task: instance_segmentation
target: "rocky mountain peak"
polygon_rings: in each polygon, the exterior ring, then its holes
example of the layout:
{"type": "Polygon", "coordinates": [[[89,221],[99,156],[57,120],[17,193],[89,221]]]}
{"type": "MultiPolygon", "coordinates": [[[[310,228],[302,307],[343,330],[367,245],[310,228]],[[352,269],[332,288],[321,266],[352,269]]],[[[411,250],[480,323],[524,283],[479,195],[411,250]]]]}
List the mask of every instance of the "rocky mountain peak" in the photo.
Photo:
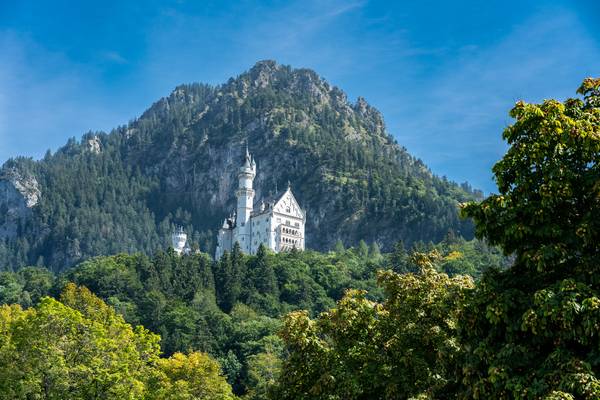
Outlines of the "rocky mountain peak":
{"type": "Polygon", "coordinates": [[[282,66],[278,64],[272,60],[265,60],[257,62],[247,73],[248,74],[252,83],[256,87],[263,88],[269,86],[276,78],[276,73],[281,70],[282,66]]]}

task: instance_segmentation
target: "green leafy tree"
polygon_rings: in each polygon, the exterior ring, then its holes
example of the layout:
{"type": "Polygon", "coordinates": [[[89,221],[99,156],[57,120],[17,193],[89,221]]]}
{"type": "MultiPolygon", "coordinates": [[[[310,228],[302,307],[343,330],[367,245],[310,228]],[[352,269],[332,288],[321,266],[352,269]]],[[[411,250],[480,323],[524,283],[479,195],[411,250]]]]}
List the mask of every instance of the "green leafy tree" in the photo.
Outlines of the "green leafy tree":
{"type": "Polygon", "coordinates": [[[281,356],[271,349],[248,357],[248,383],[249,389],[247,395],[243,398],[250,400],[267,399],[271,389],[275,384],[279,376],[281,365],[281,356]]]}
{"type": "Polygon", "coordinates": [[[493,168],[499,191],[480,203],[472,203],[464,206],[464,214],[475,219],[477,235],[503,248],[506,253],[515,255],[515,264],[503,273],[493,270],[485,274],[463,311],[461,335],[470,355],[458,373],[463,386],[461,394],[463,398],[600,399],[600,338],[598,334],[600,323],[600,144],[600,79],[585,79],[578,91],[584,99],[569,99],[564,102],[549,99],[541,104],[517,103],[510,113],[516,121],[504,131],[504,137],[510,145],[508,152],[493,168]]]}
{"type": "Polygon", "coordinates": [[[61,302],[45,296],[35,308],[24,310],[18,305],[4,305],[0,307],[0,399],[46,399],[50,400],[75,399],[81,400],[96,399],[173,399],[182,400],[205,399],[234,400],[231,388],[221,374],[219,364],[207,354],[194,352],[188,355],[177,353],[167,359],[159,358],[159,337],[140,326],[133,328],[109,306],[85,288],[68,283],[61,295],[61,302]]]}
{"type": "Polygon", "coordinates": [[[167,359],[161,359],[156,362],[156,367],[153,371],[148,383],[147,394],[145,400],[233,400],[237,397],[232,394],[231,389],[222,375],[219,364],[205,353],[194,352],[187,355],[177,352],[167,359]]]}
{"type": "Polygon", "coordinates": [[[452,373],[456,362],[461,356],[461,349],[456,340],[457,314],[466,289],[473,288],[472,280],[464,276],[452,278],[436,271],[434,264],[439,256],[432,254],[415,254],[414,260],[420,273],[397,274],[391,271],[381,272],[378,279],[385,292],[385,302],[379,303],[368,300],[364,291],[349,290],[335,308],[312,320],[305,311],[294,312],[285,317],[282,334],[289,355],[284,362],[280,377],[272,393],[272,399],[394,399],[451,397],[452,373]]]}
{"type": "Polygon", "coordinates": [[[108,306],[84,288],[78,288],[71,284],[66,287],[63,299],[77,308],[72,308],[54,299],[45,297],[36,308],[23,312],[14,307],[5,306],[1,313],[3,330],[2,335],[3,351],[0,367],[0,399],[27,399],[32,398],[55,399],[72,399],[121,398],[142,399],[144,394],[144,380],[151,364],[157,360],[159,352],[158,337],[141,327],[134,329],[129,325],[108,306]]]}
{"type": "Polygon", "coordinates": [[[335,244],[334,249],[335,252],[339,254],[343,254],[345,251],[345,247],[343,241],[340,239],[338,239],[335,244]]]}
{"type": "Polygon", "coordinates": [[[399,273],[414,272],[411,268],[409,261],[409,257],[405,247],[403,241],[399,241],[395,243],[391,253],[389,255],[389,267],[394,271],[399,273]]]}

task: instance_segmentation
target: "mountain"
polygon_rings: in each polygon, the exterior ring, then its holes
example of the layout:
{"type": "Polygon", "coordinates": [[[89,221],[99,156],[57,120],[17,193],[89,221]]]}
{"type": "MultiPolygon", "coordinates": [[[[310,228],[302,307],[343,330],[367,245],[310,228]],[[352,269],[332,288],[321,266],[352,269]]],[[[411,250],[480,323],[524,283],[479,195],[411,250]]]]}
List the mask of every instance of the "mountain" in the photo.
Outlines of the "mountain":
{"type": "Polygon", "coordinates": [[[141,251],[149,254],[168,245],[174,224],[183,225],[199,248],[212,253],[218,228],[235,205],[236,174],[246,142],[257,161],[258,169],[255,185],[257,200],[291,182],[295,195],[307,212],[306,246],[318,250],[330,249],[339,239],[349,246],[362,240],[379,243],[385,250],[401,239],[408,245],[418,241],[440,241],[450,229],[468,239],[472,237],[471,222],[458,219],[457,204],[481,196],[467,184],[458,185],[436,176],[419,160],[411,156],[387,131],[381,114],[361,97],[352,104],[343,91],[331,85],[310,69],[295,69],[269,61],[260,61],[247,72],[219,86],[199,84],[182,85],[154,104],[137,119],[108,133],[88,131],[81,140],[71,139],[54,154],[48,153],[39,161],[21,157],[7,161],[0,171],[0,269],[12,269],[28,264],[41,264],[61,270],[93,255],[141,251]]]}

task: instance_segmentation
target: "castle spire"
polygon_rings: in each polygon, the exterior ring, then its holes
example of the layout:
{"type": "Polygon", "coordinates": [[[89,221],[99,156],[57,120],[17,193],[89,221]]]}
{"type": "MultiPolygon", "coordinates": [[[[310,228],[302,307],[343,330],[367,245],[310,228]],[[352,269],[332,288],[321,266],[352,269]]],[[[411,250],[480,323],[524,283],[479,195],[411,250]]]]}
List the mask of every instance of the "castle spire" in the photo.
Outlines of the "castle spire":
{"type": "Polygon", "coordinates": [[[237,235],[243,251],[249,253],[250,247],[251,228],[249,223],[253,209],[254,199],[253,181],[256,175],[256,165],[249,152],[247,140],[246,142],[245,157],[243,165],[239,168],[238,179],[239,184],[236,192],[237,198],[237,212],[236,219],[237,235]]]}

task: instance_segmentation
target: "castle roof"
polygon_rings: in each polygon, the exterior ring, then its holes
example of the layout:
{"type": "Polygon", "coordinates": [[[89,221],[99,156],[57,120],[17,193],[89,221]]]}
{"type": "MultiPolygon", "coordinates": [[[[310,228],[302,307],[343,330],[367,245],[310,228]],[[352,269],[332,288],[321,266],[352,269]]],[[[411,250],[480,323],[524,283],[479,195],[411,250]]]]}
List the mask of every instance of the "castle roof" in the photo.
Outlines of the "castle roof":
{"type": "MultiPolygon", "coordinates": [[[[289,192],[296,202],[294,195],[291,190],[291,187],[288,183],[288,187],[284,190],[279,191],[273,194],[271,194],[254,203],[252,214],[252,218],[253,217],[267,213],[272,211],[274,206],[289,192]],[[264,203],[264,209],[261,208],[264,203]]],[[[302,208],[300,210],[303,216],[305,216],[305,212],[302,208]]]]}
{"type": "Polygon", "coordinates": [[[256,165],[255,161],[249,152],[248,145],[246,144],[245,154],[244,157],[243,164],[241,168],[241,170],[249,169],[253,169],[251,168],[256,165]]]}
{"type": "Polygon", "coordinates": [[[284,196],[288,189],[282,190],[273,194],[273,193],[268,196],[262,198],[254,203],[252,215],[255,216],[263,214],[269,212],[276,203],[284,196]],[[264,204],[265,208],[261,210],[262,204],[264,204]]]}

